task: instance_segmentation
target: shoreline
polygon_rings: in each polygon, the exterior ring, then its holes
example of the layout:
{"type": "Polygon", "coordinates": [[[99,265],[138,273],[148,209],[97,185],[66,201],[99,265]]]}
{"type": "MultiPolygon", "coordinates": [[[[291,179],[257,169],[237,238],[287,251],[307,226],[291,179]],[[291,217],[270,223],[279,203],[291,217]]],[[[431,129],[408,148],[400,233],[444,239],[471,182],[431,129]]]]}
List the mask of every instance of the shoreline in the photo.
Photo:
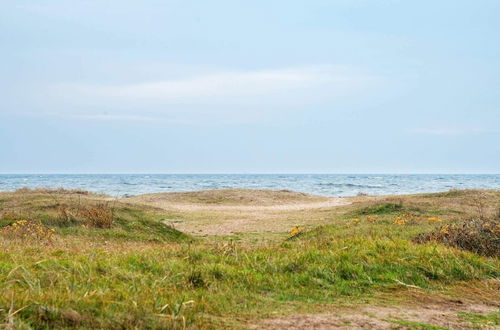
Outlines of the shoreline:
{"type": "Polygon", "coordinates": [[[202,190],[225,189],[257,189],[288,190],[329,197],[352,197],[362,193],[374,196],[443,192],[452,189],[500,189],[500,175],[488,175],[426,174],[422,175],[386,174],[361,175],[347,174],[301,174],[297,175],[287,174],[217,174],[213,175],[205,174],[184,175],[168,174],[127,175],[117,174],[109,175],[105,174],[99,175],[64,175],[52,174],[50,175],[0,175],[0,191],[10,191],[24,187],[37,188],[49,187],[54,188],[64,187],[68,189],[79,189],[91,191],[98,194],[106,194],[117,198],[154,193],[183,192],[190,192],[202,190]]]}
{"type": "Polygon", "coordinates": [[[24,186],[16,189],[6,190],[0,190],[0,193],[13,193],[24,190],[36,192],[79,191],[88,194],[104,196],[116,199],[136,198],[138,197],[160,195],[169,195],[199,193],[205,193],[227,191],[253,191],[257,192],[261,191],[278,192],[288,192],[326,198],[346,198],[369,197],[377,198],[420,195],[425,194],[437,194],[458,191],[500,191],[500,188],[452,188],[441,190],[433,190],[414,192],[401,192],[389,194],[372,194],[361,192],[354,195],[326,195],[310,193],[306,191],[293,190],[287,189],[248,188],[244,187],[226,188],[218,188],[194,190],[159,191],[139,194],[132,194],[114,195],[101,192],[77,188],[71,187],[58,186],[58,187],[53,186],[34,187],[24,186]]]}

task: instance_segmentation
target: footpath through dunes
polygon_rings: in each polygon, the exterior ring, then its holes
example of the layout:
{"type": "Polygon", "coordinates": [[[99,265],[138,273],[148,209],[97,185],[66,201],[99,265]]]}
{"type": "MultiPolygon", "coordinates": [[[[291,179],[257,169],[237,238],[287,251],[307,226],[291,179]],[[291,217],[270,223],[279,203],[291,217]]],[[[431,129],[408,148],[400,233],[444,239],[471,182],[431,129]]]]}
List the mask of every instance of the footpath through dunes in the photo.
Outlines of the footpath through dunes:
{"type": "Polygon", "coordinates": [[[222,189],[187,192],[160,193],[121,198],[121,202],[135,203],[153,206],[174,213],[175,217],[165,222],[182,231],[200,235],[228,235],[236,233],[261,232],[281,232],[289,230],[291,226],[300,225],[306,226],[319,224],[317,214],[320,210],[334,208],[352,203],[347,198],[319,196],[285,190],[222,189]]]}

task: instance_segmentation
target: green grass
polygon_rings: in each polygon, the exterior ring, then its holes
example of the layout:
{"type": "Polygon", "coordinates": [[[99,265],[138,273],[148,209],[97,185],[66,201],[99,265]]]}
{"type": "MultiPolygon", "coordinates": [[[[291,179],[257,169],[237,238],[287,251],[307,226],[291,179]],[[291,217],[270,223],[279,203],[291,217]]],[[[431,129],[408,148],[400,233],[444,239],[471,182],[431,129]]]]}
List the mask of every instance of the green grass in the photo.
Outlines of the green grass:
{"type": "Polygon", "coordinates": [[[82,227],[81,225],[67,226],[60,227],[57,231],[64,235],[74,235],[115,240],[156,242],[188,241],[192,239],[187,235],[161,222],[166,216],[128,207],[114,207],[114,220],[112,229],[101,230],[82,227]]]}
{"type": "MultiPolygon", "coordinates": [[[[341,211],[321,210],[327,224],[314,228],[289,241],[287,233],[272,233],[273,241],[257,241],[258,235],[252,232],[255,244],[243,239],[243,234],[224,237],[193,238],[165,225],[162,221],[180,216],[148,207],[115,203],[113,227],[109,229],[85,228],[78,222],[60,223],[54,204],[62,201],[37,194],[18,196],[2,205],[1,212],[40,219],[46,225],[57,230],[53,242],[0,239],[0,324],[13,322],[17,328],[168,328],[244,328],[259,319],[296,313],[314,313],[341,304],[363,302],[383,294],[406,292],[408,287],[417,288],[430,295],[456,285],[500,277],[500,259],[486,257],[436,244],[415,244],[410,241],[418,234],[432,230],[439,225],[418,220],[403,226],[393,225],[394,218],[409,209],[418,208],[425,214],[437,209],[444,210],[452,207],[422,203],[398,203],[384,202],[377,204],[369,202],[347,207],[341,211]],[[367,216],[374,214],[376,219],[371,222],[362,217],[358,224],[347,218],[356,212],[367,216]]],[[[498,315],[482,316],[463,314],[464,322],[498,322],[498,315]]],[[[397,320],[403,326],[424,329],[440,329],[426,324],[397,320]]],[[[1,226],[13,221],[1,216],[1,226]]],[[[73,202],[58,196],[65,203],[73,202]]],[[[83,200],[91,205],[94,200],[83,200]]]]}
{"type": "Polygon", "coordinates": [[[215,317],[239,317],[265,316],[287,304],[296,309],[308,304],[331,304],[346,298],[352,299],[368,297],[376,292],[402,288],[402,283],[432,290],[459,281],[478,280],[500,276],[500,264],[496,260],[482,258],[470,253],[460,252],[437,245],[415,245],[405,240],[379,239],[357,239],[311,241],[299,240],[274,246],[255,248],[213,246],[204,244],[146,245],[135,248],[98,247],[80,250],[41,247],[25,248],[18,246],[4,246],[0,255],[0,277],[5,279],[1,284],[0,310],[7,311],[12,303],[15,309],[25,308],[16,314],[16,320],[30,326],[55,327],[70,326],[63,313],[69,310],[78,311],[80,326],[93,328],[117,326],[126,327],[173,327],[185,321],[189,326],[216,326],[215,317]],[[187,301],[194,301],[180,311],[176,311],[176,306],[187,301]]]}
{"type": "Polygon", "coordinates": [[[443,328],[445,327],[436,326],[424,323],[410,321],[404,320],[394,320],[390,322],[392,322],[401,325],[405,327],[405,329],[414,329],[435,330],[445,330],[449,328],[443,328]]]}
{"type": "Polygon", "coordinates": [[[471,190],[463,190],[451,189],[451,190],[443,192],[427,194],[422,194],[422,197],[431,198],[447,198],[462,197],[475,191],[471,190]]]}
{"type": "Polygon", "coordinates": [[[352,214],[356,215],[389,214],[403,211],[404,210],[403,205],[402,203],[382,203],[371,206],[368,206],[357,210],[352,214]]]}
{"type": "Polygon", "coordinates": [[[64,195],[50,196],[46,194],[36,193],[14,197],[18,199],[15,204],[5,206],[5,211],[0,214],[0,228],[10,225],[19,219],[36,219],[48,227],[55,229],[58,234],[66,236],[79,236],[96,239],[157,242],[188,241],[192,239],[187,235],[161,222],[170,216],[151,207],[147,207],[117,203],[109,203],[109,207],[113,213],[113,225],[111,229],[104,229],[88,228],[84,226],[85,223],[75,210],[83,206],[91,207],[97,204],[99,200],[76,198],[72,196],[68,197],[64,195]],[[69,210],[67,219],[62,220],[60,211],[61,205],[69,210]]]}
{"type": "Polygon", "coordinates": [[[472,325],[477,327],[494,326],[500,326],[500,311],[499,311],[488,314],[485,315],[473,313],[465,313],[461,312],[460,311],[459,316],[467,321],[472,325]]]}

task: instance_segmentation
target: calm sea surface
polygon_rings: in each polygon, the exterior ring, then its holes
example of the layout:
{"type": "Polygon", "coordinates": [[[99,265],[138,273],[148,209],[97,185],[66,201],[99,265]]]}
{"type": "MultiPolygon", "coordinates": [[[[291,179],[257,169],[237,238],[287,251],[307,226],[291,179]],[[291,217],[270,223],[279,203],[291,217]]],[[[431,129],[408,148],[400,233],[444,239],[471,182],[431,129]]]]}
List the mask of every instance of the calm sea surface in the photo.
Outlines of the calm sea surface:
{"type": "Polygon", "coordinates": [[[362,192],[373,195],[447,191],[454,188],[461,189],[469,188],[500,189],[500,174],[488,175],[403,175],[335,174],[163,174],[102,174],[98,175],[90,174],[72,174],[28,175],[0,174],[0,191],[9,191],[24,187],[34,188],[47,187],[55,188],[80,189],[116,196],[135,195],[148,193],[230,188],[275,189],[285,189],[327,196],[351,196],[362,192]]]}

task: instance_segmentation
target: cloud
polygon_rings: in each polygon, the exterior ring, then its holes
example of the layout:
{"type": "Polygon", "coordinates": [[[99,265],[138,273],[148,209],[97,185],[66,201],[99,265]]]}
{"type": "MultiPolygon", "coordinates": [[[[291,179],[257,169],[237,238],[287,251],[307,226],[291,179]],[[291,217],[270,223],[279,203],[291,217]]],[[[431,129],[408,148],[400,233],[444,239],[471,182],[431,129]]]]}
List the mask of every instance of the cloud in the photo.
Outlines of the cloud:
{"type": "Polygon", "coordinates": [[[55,101],[68,103],[79,102],[105,105],[141,105],[145,103],[158,105],[181,104],[203,104],[208,105],[245,104],[258,103],[264,100],[270,104],[295,104],[298,100],[306,104],[316,98],[321,99],[338,97],[366,87],[376,85],[377,78],[357,73],[344,67],[326,65],[305,67],[268,70],[219,72],[180,79],[172,79],[126,84],[105,85],[73,83],[63,83],[52,85],[46,94],[55,101]]]}

